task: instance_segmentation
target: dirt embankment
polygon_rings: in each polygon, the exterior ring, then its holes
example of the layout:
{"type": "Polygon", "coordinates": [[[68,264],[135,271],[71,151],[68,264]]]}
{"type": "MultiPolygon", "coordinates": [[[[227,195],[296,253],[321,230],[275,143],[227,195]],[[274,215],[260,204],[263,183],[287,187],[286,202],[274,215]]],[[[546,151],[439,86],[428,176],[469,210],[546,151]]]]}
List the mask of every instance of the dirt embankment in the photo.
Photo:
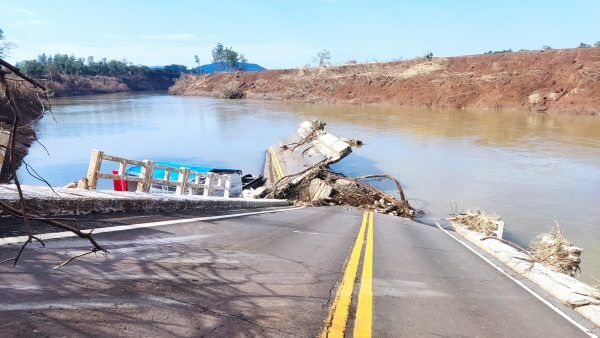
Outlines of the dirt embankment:
{"type": "MultiPolygon", "coordinates": [[[[44,108],[47,104],[46,100],[34,89],[22,79],[11,74],[6,76],[6,83],[8,87],[11,98],[12,104],[10,104],[6,95],[4,85],[0,84],[0,130],[11,130],[14,119],[14,115],[12,107],[14,106],[19,113],[20,121],[15,140],[15,155],[17,167],[21,165],[23,158],[27,155],[29,147],[37,139],[36,134],[32,126],[33,122],[42,116],[44,108]]],[[[6,155],[6,159],[0,169],[0,183],[4,183],[8,180],[9,174],[9,166],[8,155],[6,155]]]]}
{"type": "Polygon", "coordinates": [[[323,68],[308,68],[239,73],[224,73],[196,77],[191,75],[182,76],[169,91],[175,95],[204,95],[312,102],[364,104],[389,104],[416,107],[436,107],[522,110],[579,114],[600,114],[600,48],[521,52],[441,58],[419,59],[398,62],[342,65],[323,68]],[[237,89],[237,95],[231,95],[232,89],[237,89]]]}
{"type": "Polygon", "coordinates": [[[84,95],[93,94],[100,94],[121,92],[134,91],[159,90],[166,90],[175,83],[176,76],[164,74],[152,74],[145,76],[122,77],[104,76],[63,75],[56,75],[52,77],[52,81],[47,82],[49,89],[53,92],[55,97],[84,95]]]}

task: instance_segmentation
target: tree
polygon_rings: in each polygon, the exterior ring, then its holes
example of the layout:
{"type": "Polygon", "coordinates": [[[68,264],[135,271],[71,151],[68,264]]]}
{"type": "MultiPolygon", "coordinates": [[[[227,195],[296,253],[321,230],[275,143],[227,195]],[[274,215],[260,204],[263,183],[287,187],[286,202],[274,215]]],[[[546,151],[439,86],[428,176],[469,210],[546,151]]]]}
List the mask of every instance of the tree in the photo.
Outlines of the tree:
{"type": "Polygon", "coordinates": [[[597,41],[594,45],[594,47],[600,48],[600,41],[597,41]]]}
{"type": "Polygon", "coordinates": [[[224,54],[224,60],[227,66],[228,66],[228,70],[237,70],[239,65],[239,54],[231,48],[226,48],[224,54]]]}
{"type": "Polygon", "coordinates": [[[579,48],[591,48],[591,45],[587,44],[582,42],[578,47],[579,48]]]}
{"type": "Polygon", "coordinates": [[[200,60],[198,56],[199,55],[194,55],[194,62],[198,65],[196,66],[200,67],[200,60]]]}
{"type": "Polygon", "coordinates": [[[14,45],[10,43],[5,41],[5,37],[3,32],[1,28],[0,30],[0,58],[6,56],[10,48],[11,49],[13,46],[14,45]]]}
{"type": "Polygon", "coordinates": [[[321,51],[316,53],[315,57],[314,58],[315,62],[321,67],[322,67],[330,63],[331,55],[330,51],[326,49],[324,49],[321,51]]]}
{"type": "Polygon", "coordinates": [[[552,48],[551,46],[547,45],[543,45],[542,48],[544,50],[551,50],[552,48]]]}
{"type": "Polygon", "coordinates": [[[225,50],[222,44],[218,43],[213,49],[212,51],[213,63],[217,64],[217,71],[221,71],[222,66],[225,60],[225,50]]]}
{"type": "Polygon", "coordinates": [[[212,50],[213,63],[217,65],[217,71],[221,71],[226,70],[226,71],[239,70],[240,68],[239,64],[242,62],[247,62],[246,58],[241,54],[236,51],[231,47],[225,48],[222,43],[218,43],[212,50]]]}
{"type": "Polygon", "coordinates": [[[0,57],[4,57],[5,55],[5,45],[3,32],[0,28],[0,57]]]}

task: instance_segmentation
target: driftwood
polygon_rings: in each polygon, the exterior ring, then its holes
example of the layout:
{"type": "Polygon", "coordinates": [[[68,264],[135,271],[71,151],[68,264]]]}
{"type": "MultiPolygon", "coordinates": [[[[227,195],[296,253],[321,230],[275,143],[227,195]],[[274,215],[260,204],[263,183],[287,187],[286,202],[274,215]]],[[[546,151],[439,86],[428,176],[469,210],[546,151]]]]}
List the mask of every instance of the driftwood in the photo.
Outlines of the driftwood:
{"type": "Polygon", "coordinates": [[[538,235],[535,240],[531,243],[530,248],[531,255],[534,261],[545,265],[556,271],[569,275],[573,277],[580,270],[581,256],[583,249],[575,246],[565,238],[557,222],[554,228],[549,232],[538,235]]]}
{"type": "Polygon", "coordinates": [[[309,205],[313,206],[336,205],[352,206],[387,214],[408,217],[413,217],[415,212],[406,199],[400,183],[394,178],[388,175],[371,175],[353,178],[332,171],[322,164],[308,169],[298,174],[284,177],[277,182],[274,186],[268,189],[263,193],[263,197],[287,199],[296,205],[309,205]],[[399,194],[400,200],[373,186],[360,181],[369,178],[390,179],[395,183],[399,194]]]}

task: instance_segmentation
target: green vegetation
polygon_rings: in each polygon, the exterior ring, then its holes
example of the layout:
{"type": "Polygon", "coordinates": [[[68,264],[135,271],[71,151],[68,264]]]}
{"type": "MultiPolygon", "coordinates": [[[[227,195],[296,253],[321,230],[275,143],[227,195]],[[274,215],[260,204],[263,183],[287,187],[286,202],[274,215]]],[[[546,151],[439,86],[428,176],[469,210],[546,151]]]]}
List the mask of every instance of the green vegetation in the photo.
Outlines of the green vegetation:
{"type": "Polygon", "coordinates": [[[599,48],[600,48],[600,41],[597,41],[594,45],[594,47],[599,48]]]}
{"type": "Polygon", "coordinates": [[[4,34],[2,29],[0,29],[0,58],[3,57],[5,57],[8,51],[12,46],[11,44],[5,41],[5,39],[4,34]]]}
{"type": "Polygon", "coordinates": [[[51,77],[57,74],[82,75],[127,76],[144,76],[156,73],[163,73],[180,72],[179,68],[183,67],[187,70],[186,66],[176,65],[167,66],[163,69],[150,69],[149,67],[140,65],[134,65],[126,60],[108,60],[105,58],[96,61],[92,55],[87,58],[77,58],[73,55],[61,54],[57,54],[53,56],[42,54],[35,59],[22,61],[16,64],[24,73],[35,76],[47,76],[51,77]]]}
{"type": "Polygon", "coordinates": [[[490,51],[489,51],[483,54],[493,54],[510,53],[514,51],[511,49],[506,49],[506,50],[490,51]]]}
{"type": "Polygon", "coordinates": [[[583,42],[577,47],[580,48],[591,48],[592,46],[586,43],[583,43],[583,42]]]}
{"type": "MultiPolygon", "coordinates": [[[[218,65],[218,71],[235,70],[240,70],[240,63],[246,63],[247,61],[243,54],[237,52],[230,47],[224,47],[222,43],[218,43],[212,50],[213,63],[218,65]]],[[[195,60],[199,65],[199,59],[195,55],[195,60]]]]}

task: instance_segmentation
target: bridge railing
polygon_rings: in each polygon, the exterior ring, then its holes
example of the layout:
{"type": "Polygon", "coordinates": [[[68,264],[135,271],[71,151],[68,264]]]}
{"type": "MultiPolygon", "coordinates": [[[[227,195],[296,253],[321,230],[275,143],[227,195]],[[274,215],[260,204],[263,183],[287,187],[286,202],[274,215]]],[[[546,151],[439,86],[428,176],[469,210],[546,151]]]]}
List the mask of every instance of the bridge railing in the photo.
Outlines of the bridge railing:
{"type": "Polygon", "coordinates": [[[102,151],[93,149],[86,177],[78,182],[78,187],[86,189],[96,189],[99,179],[119,180],[137,183],[136,192],[149,192],[152,184],[175,187],[175,194],[181,195],[187,193],[191,194],[194,189],[202,189],[203,196],[214,196],[215,191],[223,191],[223,195],[226,199],[230,196],[231,184],[231,177],[228,175],[220,175],[216,173],[202,173],[183,167],[179,168],[157,164],[153,161],[145,160],[133,160],[106,154],[102,151]],[[116,174],[101,172],[101,166],[104,161],[119,163],[118,173],[116,174]],[[126,175],[127,166],[140,166],[140,172],[138,176],[134,176],[126,175]],[[162,178],[154,178],[154,169],[161,169],[165,172],[162,178]],[[171,173],[177,173],[177,180],[170,180],[171,173]],[[192,180],[189,178],[193,176],[192,180]]]}

